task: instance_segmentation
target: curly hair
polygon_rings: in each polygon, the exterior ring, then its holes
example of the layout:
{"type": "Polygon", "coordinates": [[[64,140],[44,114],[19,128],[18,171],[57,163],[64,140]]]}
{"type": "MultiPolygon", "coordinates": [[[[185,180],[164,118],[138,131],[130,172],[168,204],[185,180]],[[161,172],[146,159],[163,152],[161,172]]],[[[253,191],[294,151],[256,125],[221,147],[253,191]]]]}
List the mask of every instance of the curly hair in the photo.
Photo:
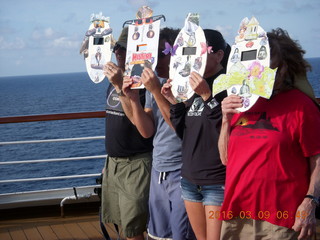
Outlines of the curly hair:
{"type": "Polygon", "coordinates": [[[270,67],[274,68],[278,67],[274,89],[275,92],[279,92],[293,88],[296,76],[306,75],[306,72],[311,70],[311,65],[302,57],[305,53],[300,44],[296,41],[290,38],[288,32],[280,28],[277,28],[267,33],[271,51],[271,60],[270,67]]]}

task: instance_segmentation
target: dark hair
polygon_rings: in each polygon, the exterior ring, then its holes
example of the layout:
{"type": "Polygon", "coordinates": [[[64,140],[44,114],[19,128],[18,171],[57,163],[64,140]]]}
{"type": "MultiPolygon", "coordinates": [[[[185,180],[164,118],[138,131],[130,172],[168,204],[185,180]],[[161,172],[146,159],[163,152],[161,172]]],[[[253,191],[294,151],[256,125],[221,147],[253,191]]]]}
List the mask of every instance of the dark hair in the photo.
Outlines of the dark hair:
{"type": "Polygon", "coordinates": [[[208,46],[212,46],[213,51],[216,53],[217,51],[221,50],[224,52],[224,56],[221,62],[221,64],[225,69],[227,66],[228,59],[231,49],[230,45],[226,42],[222,35],[219,31],[210,29],[204,29],[204,33],[206,38],[207,44],[208,46]]]}
{"type": "Polygon", "coordinates": [[[180,31],[180,29],[176,29],[165,27],[160,30],[159,41],[164,40],[170,44],[171,46],[175,43],[174,42],[180,31]]]}
{"type": "Polygon", "coordinates": [[[311,70],[311,65],[302,57],[305,53],[300,44],[296,41],[290,38],[288,32],[280,28],[275,29],[267,33],[268,38],[270,47],[271,55],[271,60],[270,67],[274,68],[278,67],[274,89],[276,91],[282,91],[287,90],[293,88],[294,84],[294,80],[296,76],[301,75],[305,76],[307,71],[311,70]]]}
{"type": "Polygon", "coordinates": [[[165,57],[166,56],[163,52],[163,51],[165,47],[161,41],[168,42],[172,47],[174,43],[174,42],[180,31],[180,29],[176,29],[165,27],[160,30],[159,41],[158,57],[161,58],[165,57]]]}

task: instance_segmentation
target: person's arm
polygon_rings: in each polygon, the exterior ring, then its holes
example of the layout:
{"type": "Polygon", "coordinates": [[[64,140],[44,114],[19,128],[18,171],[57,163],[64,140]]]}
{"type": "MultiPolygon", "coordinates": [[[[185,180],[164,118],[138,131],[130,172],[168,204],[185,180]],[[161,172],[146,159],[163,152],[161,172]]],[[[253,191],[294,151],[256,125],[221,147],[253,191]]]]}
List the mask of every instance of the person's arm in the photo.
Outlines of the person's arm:
{"type": "Polygon", "coordinates": [[[123,70],[117,66],[117,65],[112,62],[108,62],[104,67],[104,73],[107,77],[109,81],[114,87],[116,91],[117,92],[123,109],[126,115],[130,120],[131,122],[132,116],[132,110],[130,106],[130,101],[122,91],[123,81],[123,70]]]}
{"type": "Polygon", "coordinates": [[[239,112],[235,109],[241,107],[242,107],[242,99],[238,96],[234,95],[230,95],[223,100],[221,104],[222,114],[222,122],[219,139],[218,142],[218,147],[220,155],[221,162],[225,165],[227,165],[228,161],[228,147],[230,132],[230,123],[233,115],[239,112]]]}
{"type": "Polygon", "coordinates": [[[195,72],[191,72],[189,79],[189,82],[191,87],[197,95],[198,94],[202,98],[204,102],[208,100],[211,96],[212,95],[211,90],[208,84],[205,79],[203,79],[199,73],[195,72]]]}
{"type": "MultiPolygon", "coordinates": [[[[292,229],[296,231],[301,231],[297,239],[304,239],[312,237],[315,232],[316,228],[316,221],[315,214],[316,204],[312,199],[308,198],[304,198],[304,199],[297,209],[296,215],[295,222],[292,229]]],[[[315,198],[319,199],[320,193],[320,154],[315,155],[309,158],[310,172],[311,173],[309,186],[308,191],[305,195],[310,195],[315,197],[315,198]]]]}
{"type": "Polygon", "coordinates": [[[183,137],[184,130],[185,114],[187,110],[185,103],[183,102],[178,103],[174,96],[173,95],[171,89],[172,88],[171,79],[168,79],[166,83],[163,85],[161,89],[161,93],[164,97],[170,104],[170,121],[174,130],[179,138],[182,139],[183,137]]]}
{"type": "Polygon", "coordinates": [[[161,94],[161,85],[159,80],[151,68],[145,68],[141,76],[141,79],[143,83],[146,88],[153,96],[162,115],[167,124],[172,128],[173,128],[172,124],[170,120],[170,104],[168,100],[161,94]]]}
{"type": "Polygon", "coordinates": [[[131,89],[131,84],[132,86],[133,82],[129,77],[125,77],[123,83],[122,90],[129,100],[129,102],[124,110],[125,112],[128,111],[130,112],[130,116],[127,116],[130,120],[136,127],[139,132],[144,138],[148,138],[154,135],[155,129],[152,111],[150,108],[146,109],[143,108],[140,101],[139,90],[137,89],[131,89]]]}

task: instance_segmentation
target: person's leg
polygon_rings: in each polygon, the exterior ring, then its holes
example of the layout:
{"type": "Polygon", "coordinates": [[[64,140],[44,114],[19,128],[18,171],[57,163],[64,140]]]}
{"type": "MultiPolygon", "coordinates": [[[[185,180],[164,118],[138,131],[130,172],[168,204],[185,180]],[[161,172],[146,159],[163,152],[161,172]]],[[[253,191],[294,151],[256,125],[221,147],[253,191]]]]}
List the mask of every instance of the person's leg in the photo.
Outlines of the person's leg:
{"type": "Polygon", "coordinates": [[[149,213],[148,232],[148,236],[154,239],[161,238],[163,239],[168,238],[172,238],[172,235],[170,223],[171,205],[169,199],[168,194],[166,190],[166,186],[169,185],[168,180],[164,180],[159,183],[159,177],[161,173],[152,168],[150,187],[149,202],[149,213]]]}
{"type": "Polygon", "coordinates": [[[171,210],[170,223],[172,231],[172,238],[175,240],[188,240],[195,239],[194,233],[193,233],[191,225],[188,218],[184,202],[181,196],[181,189],[180,185],[181,185],[180,181],[181,177],[181,169],[173,171],[167,173],[166,180],[164,181],[171,205],[171,210]]]}
{"type": "Polygon", "coordinates": [[[201,186],[201,192],[203,196],[204,200],[203,200],[205,207],[207,228],[207,239],[210,240],[220,240],[220,237],[222,221],[220,220],[219,219],[220,210],[224,199],[224,185],[219,184],[221,185],[209,185],[201,186]]]}
{"type": "Polygon", "coordinates": [[[254,239],[253,236],[253,220],[251,219],[233,219],[231,220],[223,221],[221,231],[221,240],[249,240],[254,239]]]}
{"type": "Polygon", "coordinates": [[[299,232],[296,232],[292,229],[272,224],[266,221],[258,220],[253,220],[253,238],[255,239],[268,240],[278,239],[276,240],[294,240],[298,239],[299,232]]]}
{"type": "Polygon", "coordinates": [[[143,234],[146,230],[148,217],[148,206],[149,192],[151,168],[151,154],[139,154],[141,155],[136,155],[128,160],[117,166],[118,191],[120,196],[119,201],[120,209],[121,227],[126,238],[139,239],[143,239],[143,234]]]}
{"type": "Polygon", "coordinates": [[[194,233],[195,234],[197,239],[200,240],[206,240],[206,221],[205,210],[202,201],[203,201],[203,197],[201,193],[200,194],[201,190],[198,185],[196,185],[190,182],[186,179],[185,178],[181,178],[181,183],[182,197],[184,200],[187,213],[190,222],[194,233]]]}
{"type": "Polygon", "coordinates": [[[206,228],[207,234],[207,240],[220,240],[220,236],[222,221],[215,217],[212,217],[214,213],[220,212],[221,206],[217,206],[207,205],[205,207],[206,218],[206,222],[207,230],[206,228]]]}
{"type": "Polygon", "coordinates": [[[115,178],[116,173],[115,168],[116,170],[116,164],[111,157],[107,157],[102,181],[102,187],[101,185],[102,190],[101,195],[101,211],[102,221],[105,223],[114,223],[119,225],[121,223],[120,216],[119,198],[118,191],[116,185],[117,180],[115,178]]]}
{"type": "Polygon", "coordinates": [[[203,205],[202,202],[193,202],[185,200],[185,204],[189,220],[191,224],[193,230],[196,236],[197,240],[206,240],[206,221],[205,210],[203,205]]]}

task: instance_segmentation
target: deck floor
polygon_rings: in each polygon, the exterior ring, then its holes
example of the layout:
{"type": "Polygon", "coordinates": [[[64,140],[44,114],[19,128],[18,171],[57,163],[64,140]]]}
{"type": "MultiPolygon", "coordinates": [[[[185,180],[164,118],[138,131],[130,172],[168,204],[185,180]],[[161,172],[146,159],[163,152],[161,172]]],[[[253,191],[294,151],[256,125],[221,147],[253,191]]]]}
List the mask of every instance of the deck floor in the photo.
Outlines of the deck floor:
{"type": "MultiPolygon", "coordinates": [[[[98,212],[91,212],[84,215],[68,215],[63,218],[59,216],[39,217],[23,217],[3,220],[0,215],[0,239],[3,240],[104,240],[104,238],[100,226],[98,212]]],[[[117,239],[117,233],[112,225],[107,225],[107,231],[112,239],[117,239]]],[[[316,239],[320,240],[320,220],[317,220],[317,237],[311,239],[316,239]]]]}
{"type": "MultiPolygon", "coordinates": [[[[0,221],[0,239],[3,240],[70,240],[103,240],[104,238],[100,227],[98,214],[93,215],[67,217],[63,218],[59,217],[35,218],[20,219],[12,220],[0,221]]],[[[112,225],[106,227],[111,238],[117,239],[117,234],[112,225]]]]}

